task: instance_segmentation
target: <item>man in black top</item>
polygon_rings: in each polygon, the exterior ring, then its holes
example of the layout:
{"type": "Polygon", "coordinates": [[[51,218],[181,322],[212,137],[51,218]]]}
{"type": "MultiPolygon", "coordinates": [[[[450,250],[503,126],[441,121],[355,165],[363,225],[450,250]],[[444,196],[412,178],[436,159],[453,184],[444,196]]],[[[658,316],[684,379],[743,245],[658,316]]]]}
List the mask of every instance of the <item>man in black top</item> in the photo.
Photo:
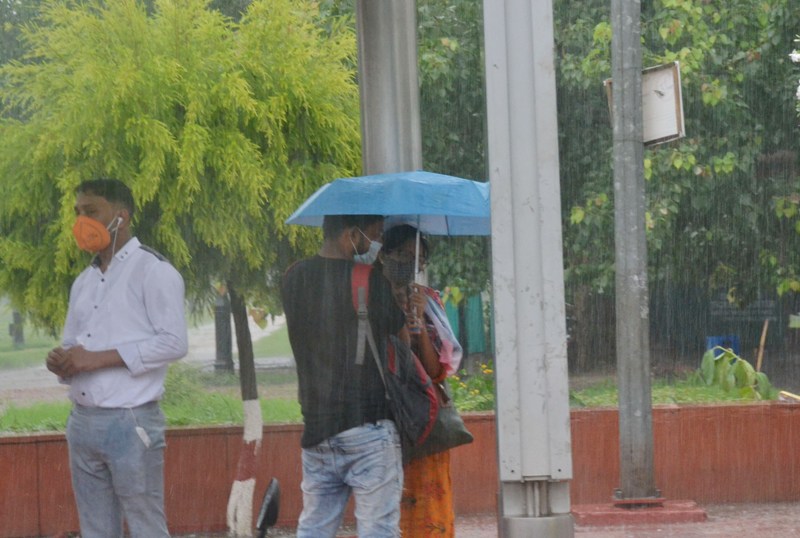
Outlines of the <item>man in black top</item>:
{"type": "MultiPolygon", "coordinates": [[[[304,505],[298,526],[297,537],[320,538],[336,536],[351,491],[355,496],[359,537],[399,537],[399,509],[403,479],[400,440],[386,404],[384,387],[374,360],[356,364],[358,325],[352,298],[351,277],[355,258],[362,262],[371,263],[366,254],[378,253],[383,225],[382,216],[325,216],[323,227],[323,243],[317,255],[297,263],[287,270],[282,283],[282,300],[298,374],[299,396],[305,425],[302,441],[303,480],[302,485],[304,505]]],[[[376,342],[385,342],[389,334],[396,334],[407,340],[404,315],[395,302],[389,284],[379,271],[372,271],[369,284],[368,308],[370,321],[376,342]]]]}

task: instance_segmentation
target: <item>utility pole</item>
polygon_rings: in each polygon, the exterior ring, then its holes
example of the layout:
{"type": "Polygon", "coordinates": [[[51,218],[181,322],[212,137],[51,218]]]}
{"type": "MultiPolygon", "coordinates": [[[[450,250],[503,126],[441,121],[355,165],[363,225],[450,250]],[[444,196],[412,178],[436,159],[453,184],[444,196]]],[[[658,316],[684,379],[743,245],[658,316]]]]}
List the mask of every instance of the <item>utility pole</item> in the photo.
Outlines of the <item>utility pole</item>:
{"type": "Polygon", "coordinates": [[[649,306],[645,217],[645,194],[643,162],[644,145],[643,138],[641,28],[641,5],[639,0],[611,0],[612,41],[614,202],[615,207],[616,331],[617,380],[619,399],[620,461],[620,487],[615,492],[615,498],[635,506],[660,496],[654,484],[653,441],[649,339],[649,306]]]}
{"type": "Polygon", "coordinates": [[[422,166],[422,152],[417,59],[416,0],[356,0],[359,82],[361,117],[363,174],[375,174],[419,170],[422,166]]]}

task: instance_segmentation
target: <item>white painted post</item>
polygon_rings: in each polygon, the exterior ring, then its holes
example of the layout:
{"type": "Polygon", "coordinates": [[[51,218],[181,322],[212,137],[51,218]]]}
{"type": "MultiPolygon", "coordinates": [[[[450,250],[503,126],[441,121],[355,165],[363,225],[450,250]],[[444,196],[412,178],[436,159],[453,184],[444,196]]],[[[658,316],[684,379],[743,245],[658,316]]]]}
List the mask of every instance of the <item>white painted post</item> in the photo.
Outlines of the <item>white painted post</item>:
{"type": "Polygon", "coordinates": [[[572,537],[574,532],[570,511],[569,482],[572,476],[561,225],[552,7],[551,0],[484,0],[484,21],[489,162],[492,211],[492,262],[494,306],[498,445],[500,489],[500,530],[503,537],[572,537]]]}

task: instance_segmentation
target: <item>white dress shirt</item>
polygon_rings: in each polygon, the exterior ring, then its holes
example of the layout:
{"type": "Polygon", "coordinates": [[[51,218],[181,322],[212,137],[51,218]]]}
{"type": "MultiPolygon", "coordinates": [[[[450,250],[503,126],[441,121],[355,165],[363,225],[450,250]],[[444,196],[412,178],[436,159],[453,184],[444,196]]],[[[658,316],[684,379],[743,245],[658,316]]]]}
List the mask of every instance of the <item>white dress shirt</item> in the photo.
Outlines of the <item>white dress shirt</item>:
{"type": "Polygon", "coordinates": [[[90,352],[116,349],[127,366],[102,369],[78,374],[64,381],[70,384],[70,398],[73,402],[90,407],[119,408],[136,407],[161,398],[168,364],[184,356],[189,348],[184,309],[184,283],[182,277],[170,263],[145,247],[134,237],[120,248],[103,274],[95,263],[83,271],[72,285],[62,344],[65,348],[81,345],[90,352]]]}

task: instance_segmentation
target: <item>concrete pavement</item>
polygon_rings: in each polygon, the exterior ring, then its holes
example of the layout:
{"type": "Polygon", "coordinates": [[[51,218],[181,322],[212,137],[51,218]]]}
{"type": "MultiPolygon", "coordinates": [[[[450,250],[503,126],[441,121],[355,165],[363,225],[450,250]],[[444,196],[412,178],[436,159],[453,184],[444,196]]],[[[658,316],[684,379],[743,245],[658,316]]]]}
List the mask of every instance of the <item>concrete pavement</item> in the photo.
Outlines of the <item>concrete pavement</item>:
{"type": "MultiPolygon", "coordinates": [[[[751,537],[778,538],[795,538],[800,536],[800,503],[747,503],[703,506],[709,516],[705,522],[664,525],[633,525],[610,527],[575,526],[574,536],[581,538],[740,538],[751,537]]],[[[456,517],[456,538],[498,538],[496,514],[486,514],[456,517]]],[[[268,537],[288,538],[296,535],[292,529],[270,529],[268,537]]],[[[228,535],[222,534],[191,534],[183,538],[220,538],[228,535]]],[[[341,538],[355,536],[355,529],[346,527],[337,535],[341,538]]],[[[532,538],[549,538],[544,536],[532,538]]]]}

